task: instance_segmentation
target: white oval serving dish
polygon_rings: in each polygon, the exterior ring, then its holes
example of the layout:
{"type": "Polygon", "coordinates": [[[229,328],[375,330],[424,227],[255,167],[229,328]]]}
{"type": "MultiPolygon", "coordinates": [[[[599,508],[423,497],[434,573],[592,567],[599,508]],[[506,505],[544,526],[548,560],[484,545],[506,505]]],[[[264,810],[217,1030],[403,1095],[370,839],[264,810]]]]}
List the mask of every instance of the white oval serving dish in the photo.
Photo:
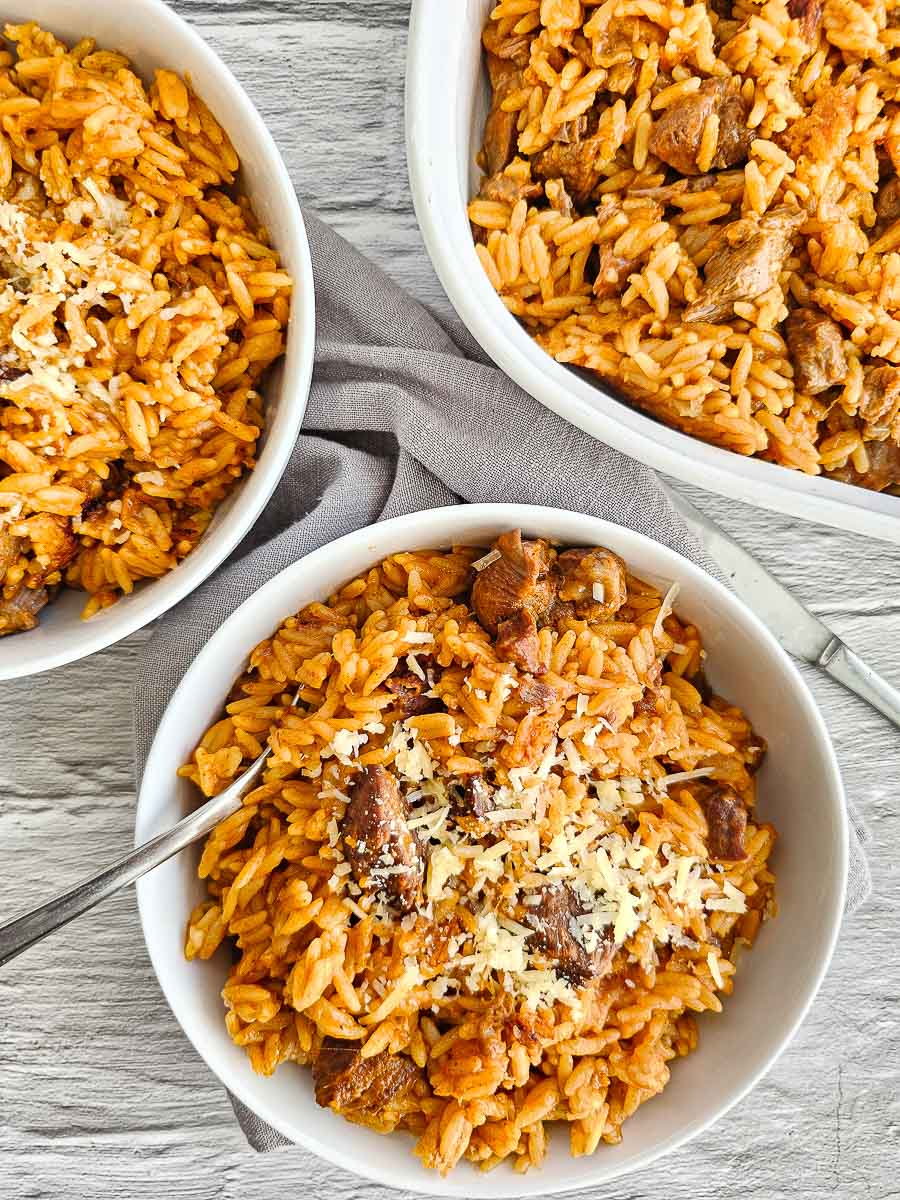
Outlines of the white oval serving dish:
{"type": "MultiPolygon", "coordinates": [[[[233,1044],[226,1031],[221,993],[228,967],[227,948],[205,963],[184,960],[186,916],[206,895],[196,872],[200,847],[185,852],[139,881],[138,902],[149,954],[172,1011],[207,1064],[242,1102],[291,1140],[343,1168],[381,1184],[437,1195],[486,1198],[537,1196],[602,1184],[646,1165],[703,1131],[736,1104],[773,1064],[801,1023],[828,965],[841,920],[847,874],[847,829],[841,780],[824,723],[795,666],[753,614],[737,598],[698,567],[642,535],[593,517],[541,507],[500,504],[426,510],[356,531],[306,556],[263,586],[226,620],[190,666],[162,718],[146,766],[137,809],[136,840],[141,842],[167,828],[201,802],[192,784],[174,774],[221,711],[224,699],[254,646],[301,606],[320,599],[391,552],[459,543],[485,545],[511,527],[573,546],[605,544],[624,557],[634,571],[658,583],[681,582],[677,610],[699,625],[708,654],[709,678],[716,689],[746,710],[770,748],[760,775],[759,809],[780,833],[774,859],[780,915],[762,929],[754,950],[742,958],[735,991],[719,1015],[700,1018],[700,1049],[673,1065],[670,1085],[626,1123],[621,1145],[600,1147],[593,1157],[571,1159],[564,1131],[557,1131],[543,1168],[521,1177],[505,1165],[486,1175],[463,1163],[445,1180],[426,1170],[412,1153],[413,1139],[405,1134],[382,1136],[316,1106],[309,1072],[285,1063],[270,1079],[255,1075],[244,1052],[233,1044]]],[[[734,1145],[752,1145],[755,1131],[742,1128],[739,1110],[731,1115],[734,1145]]]]}
{"type": "Polygon", "coordinates": [[[242,161],[240,180],[295,282],[285,356],[266,379],[267,426],[260,443],[257,465],[221,504],[198,547],[165,577],[138,585],[134,592],[85,622],[79,615],[87,598],[83,592],[65,590],[41,612],[40,623],[34,630],[0,638],[0,680],[30,675],[82,658],[118,641],[155,619],[196,588],[227,556],[254,524],[279,482],[295,444],[305,410],[314,359],[315,327],[313,279],[309,248],[299,204],[283,160],[260,115],[232,73],[197,33],[161,0],[128,0],[124,6],[104,0],[10,0],[2,10],[5,23],[36,22],[69,43],[90,35],[102,47],[119,49],[151,78],[154,69],[162,66],[190,76],[194,87],[228,133],[242,161]]]}
{"type": "Polygon", "coordinates": [[[783,513],[900,543],[900,497],[879,494],[832,480],[804,475],[789,469],[712,446],[665,426],[619,400],[598,378],[559,364],[536,344],[504,306],[487,279],[475,252],[465,207],[477,188],[481,173],[475,163],[489,100],[489,86],[482,63],[481,30],[493,5],[491,0],[457,0],[453,4],[413,0],[408,43],[406,94],[406,138],[411,190],[423,238],[443,287],[462,320],[493,361],[536,399],[604,442],[660,471],[720,494],[783,513]]]}

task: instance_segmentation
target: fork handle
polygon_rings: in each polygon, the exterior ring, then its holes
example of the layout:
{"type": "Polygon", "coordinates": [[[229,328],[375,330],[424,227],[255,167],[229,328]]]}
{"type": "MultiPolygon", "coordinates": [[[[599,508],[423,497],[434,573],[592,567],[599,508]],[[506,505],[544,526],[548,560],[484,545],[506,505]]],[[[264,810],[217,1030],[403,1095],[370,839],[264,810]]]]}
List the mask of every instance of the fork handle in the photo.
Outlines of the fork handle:
{"type": "Polygon", "coordinates": [[[44,903],[0,926],[0,967],[26,949],[142,876],[209,832],[222,820],[240,808],[242,796],[261,771],[271,749],[267,748],[231,786],[169,829],[137,847],[110,866],[44,903]]]}
{"type": "Polygon", "coordinates": [[[817,661],[819,665],[833,678],[879,711],[900,728],[900,692],[870,667],[835,635],[817,661]]]}

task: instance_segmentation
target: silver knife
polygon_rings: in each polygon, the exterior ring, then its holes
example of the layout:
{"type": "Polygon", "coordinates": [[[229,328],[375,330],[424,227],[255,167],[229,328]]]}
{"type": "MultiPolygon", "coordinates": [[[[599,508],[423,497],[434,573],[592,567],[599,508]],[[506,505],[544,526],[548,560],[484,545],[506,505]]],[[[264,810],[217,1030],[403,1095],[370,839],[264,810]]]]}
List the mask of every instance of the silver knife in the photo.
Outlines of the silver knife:
{"type": "Polygon", "coordinates": [[[660,481],[671,503],[685,519],[711,557],[719,566],[737,594],[752,609],[789,653],[820,668],[900,727],[900,692],[863,661],[823,622],[816,617],[751,555],[685,497],[660,481]]]}

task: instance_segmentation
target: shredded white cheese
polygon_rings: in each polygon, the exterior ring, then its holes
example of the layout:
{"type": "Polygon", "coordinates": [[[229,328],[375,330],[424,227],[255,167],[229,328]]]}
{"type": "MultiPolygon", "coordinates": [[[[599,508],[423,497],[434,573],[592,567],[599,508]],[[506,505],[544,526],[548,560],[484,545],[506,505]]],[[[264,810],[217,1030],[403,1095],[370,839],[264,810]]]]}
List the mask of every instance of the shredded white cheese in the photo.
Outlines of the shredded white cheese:
{"type": "Polygon", "coordinates": [[[409,829],[421,829],[431,837],[436,837],[445,824],[449,811],[449,805],[409,818],[406,823],[409,829]]]}
{"type": "Polygon", "coordinates": [[[346,729],[341,729],[335,733],[330,743],[323,749],[321,758],[336,757],[343,765],[352,765],[358,755],[360,749],[368,740],[368,735],[360,731],[356,732],[346,729]]]}
{"type": "Polygon", "coordinates": [[[441,898],[446,884],[448,880],[462,871],[464,864],[453,852],[449,847],[441,846],[432,852],[429,859],[425,891],[428,898],[433,900],[441,898]]]}
{"type": "Polygon", "coordinates": [[[414,653],[411,653],[406,656],[406,665],[410,671],[423,681],[426,681],[426,675],[414,653]]]}
{"type": "Polygon", "coordinates": [[[503,556],[498,549],[492,549],[489,553],[472,563],[472,569],[478,572],[480,572],[503,556]]]}
{"type": "Polygon", "coordinates": [[[413,782],[434,779],[435,765],[425,745],[418,740],[418,730],[408,728],[402,724],[398,724],[389,740],[387,749],[394,752],[394,762],[399,773],[406,779],[413,782]]]}
{"type": "Polygon", "coordinates": [[[740,914],[746,911],[746,896],[731,881],[725,880],[723,884],[724,897],[711,897],[705,900],[705,908],[710,911],[720,911],[740,914]]]}
{"type": "Polygon", "coordinates": [[[652,633],[655,640],[659,638],[663,635],[663,622],[673,611],[673,606],[680,590],[680,584],[677,582],[673,582],[668,589],[662,601],[659,611],[655,620],[652,633]]]}
{"type": "Polygon", "coordinates": [[[574,775],[581,777],[589,774],[591,770],[590,766],[579,754],[574,744],[571,739],[567,738],[562,742],[562,748],[569,768],[574,775]]]}
{"type": "Polygon", "coordinates": [[[530,816],[530,811],[523,808],[498,808],[492,810],[486,814],[485,819],[492,823],[501,823],[509,821],[524,820],[530,816]]]}
{"type": "Polygon", "coordinates": [[[596,738],[602,731],[615,732],[615,726],[607,719],[603,717],[598,717],[593,727],[587,730],[582,736],[582,741],[585,746],[592,747],[596,744],[596,738]]]}
{"type": "Polygon", "coordinates": [[[693,770],[673,773],[654,781],[656,787],[660,789],[664,790],[674,784],[685,782],[695,779],[711,777],[714,773],[714,769],[710,767],[694,769],[693,770]]]}
{"type": "Polygon", "coordinates": [[[711,950],[707,956],[707,962],[713,979],[718,989],[724,988],[724,980],[720,968],[717,954],[711,950]]]}

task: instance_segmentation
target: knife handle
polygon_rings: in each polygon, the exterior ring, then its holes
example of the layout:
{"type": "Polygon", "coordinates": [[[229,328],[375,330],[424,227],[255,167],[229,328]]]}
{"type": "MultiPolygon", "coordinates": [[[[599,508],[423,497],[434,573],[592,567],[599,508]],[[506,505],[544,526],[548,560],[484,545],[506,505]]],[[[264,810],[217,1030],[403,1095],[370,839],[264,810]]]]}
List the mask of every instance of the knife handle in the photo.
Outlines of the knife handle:
{"type": "Polygon", "coordinates": [[[900,728],[900,693],[844,644],[840,637],[834,636],[817,661],[819,665],[833,678],[879,711],[900,728]]]}

